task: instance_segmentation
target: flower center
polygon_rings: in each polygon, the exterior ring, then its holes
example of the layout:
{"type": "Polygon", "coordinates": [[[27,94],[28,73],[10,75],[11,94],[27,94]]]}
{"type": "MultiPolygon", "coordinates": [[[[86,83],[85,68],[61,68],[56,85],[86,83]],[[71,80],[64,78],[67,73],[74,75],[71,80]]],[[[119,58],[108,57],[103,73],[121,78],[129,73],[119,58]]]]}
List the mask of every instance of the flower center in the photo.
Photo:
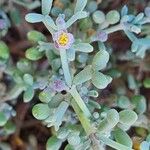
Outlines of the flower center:
{"type": "Polygon", "coordinates": [[[70,41],[69,40],[67,33],[62,33],[59,38],[58,41],[58,43],[62,46],[68,45],[66,44],[70,41]]]}

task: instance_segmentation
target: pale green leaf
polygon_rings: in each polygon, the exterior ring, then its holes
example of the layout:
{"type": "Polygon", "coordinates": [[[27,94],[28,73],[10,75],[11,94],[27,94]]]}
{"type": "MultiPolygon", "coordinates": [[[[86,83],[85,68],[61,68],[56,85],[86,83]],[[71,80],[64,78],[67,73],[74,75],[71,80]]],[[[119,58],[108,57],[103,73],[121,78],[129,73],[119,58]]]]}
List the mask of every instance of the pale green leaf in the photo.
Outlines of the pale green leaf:
{"type": "Polygon", "coordinates": [[[145,97],[141,95],[136,95],[131,98],[133,104],[135,108],[135,111],[139,114],[144,114],[142,113],[146,112],[147,106],[145,97]]]}
{"type": "Polygon", "coordinates": [[[124,145],[132,148],[132,146],[133,144],[131,139],[128,134],[124,131],[118,128],[119,129],[116,129],[113,133],[114,136],[116,141],[117,142],[124,145]]]}
{"type": "Polygon", "coordinates": [[[25,20],[30,23],[35,23],[42,22],[44,18],[43,15],[35,13],[30,13],[25,16],[25,20]]]}
{"type": "Polygon", "coordinates": [[[57,27],[55,23],[51,17],[47,15],[44,17],[44,23],[48,25],[50,27],[55,30],[57,30],[57,27]]]}
{"type": "Polygon", "coordinates": [[[46,145],[46,150],[59,150],[62,144],[62,140],[59,139],[55,136],[53,136],[49,138],[46,145]]]}
{"type": "Polygon", "coordinates": [[[107,120],[111,125],[112,123],[114,127],[119,121],[119,116],[118,112],[114,109],[110,109],[109,111],[108,109],[107,116],[107,120]]]}
{"type": "Polygon", "coordinates": [[[93,51],[93,47],[88,43],[77,43],[79,44],[74,44],[73,49],[74,47],[75,51],[86,52],[84,53],[89,53],[93,51]]]}
{"type": "Polygon", "coordinates": [[[78,134],[70,133],[68,136],[68,143],[71,145],[75,146],[79,145],[81,140],[78,134]]]}
{"type": "Polygon", "coordinates": [[[112,80],[112,78],[111,77],[103,74],[99,72],[95,72],[94,74],[93,72],[92,78],[92,82],[94,85],[95,86],[99,89],[103,89],[107,87],[109,83],[110,84],[112,80]]]}
{"type": "Polygon", "coordinates": [[[42,14],[45,15],[49,15],[50,11],[52,6],[53,0],[42,0],[42,14]]]}
{"type": "Polygon", "coordinates": [[[7,121],[7,118],[3,112],[0,112],[0,127],[5,125],[7,121]]]}
{"type": "Polygon", "coordinates": [[[50,110],[47,104],[44,104],[41,103],[37,104],[33,107],[32,112],[33,115],[36,119],[40,120],[44,120],[49,116],[50,110]]]}
{"type": "Polygon", "coordinates": [[[41,102],[48,103],[51,101],[53,96],[54,96],[54,92],[53,94],[52,92],[48,90],[46,90],[42,91],[39,95],[39,98],[41,102]]]}
{"type": "Polygon", "coordinates": [[[120,119],[119,122],[123,124],[128,125],[130,126],[134,124],[138,118],[137,114],[133,111],[131,110],[124,110],[120,112],[119,115],[120,119]]]}
{"type": "Polygon", "coordinates": [[[60,128],[57,132],[57,138],[60,139],[64,139],[69,135],[69,131],[68,128],[64,127],[65,128],[60,128]]]}
{"type": "Polygon", "coordinates": [[[2,41],[0,41],[0,59],[8,59],[9,57],[9,49],[7,45],[2,41]]]}
{"type": "Polygon", "coordinates": [[[26,84],[31,85],[33,84],[33,79],[32,75],[28,74],[24,74],[23,78],[26,84]]]}
{"type": "Polygon", "coordinates": [[[88,66],[87,66],[74,77],[73,84],[78,85],[83,83],[91,79],[92,77],[92,69],[90,65],[88,66]]]}
{"type": "Polygon", "coordinates": [[[67,57],[69,61],[74,61],[75,59],[75,49],[73,48],[71,48],[67,50],[67,57]]]}
{"type": "Polygon", "coordinates": [[[120,96],[117,101],[118,108],[119,107],[125,109],[129,108],[130,106],[130,101],[128,97],[124,96],[120,96]]]}
{"type": "Polygon", "coordinates": [[[119,114],[115,109],[111,109],[107,111],[106,118],[101,121],[99,125],[99,130],[101,133],[110,131],[110,130],[116,126],[118,124],[119,120],[119,114]]]}
{"type": "Polygon", "coordinates": [[[37,60],[41,59],[43,55],[43,53],[39,52],[37,48],[32,47],[32,48],[27,49],[26,54],[25,52],[26,58],[27,58],[34,61],[37,60]]]}
{"type": "Polygon", "coordinates": [[[63,101],[64,102],[61,102],[59,106],[56,110],[53,117],[53,120],[56,132],[59,128],[59,127],[62,123],[64,115],[69,105],[67,102],[63,101]]]}
{"type": "Polygon", "coordinates": [[[32,100],[34,96],[34,89],[32,87],[28,87],[26,91],[24,92],[23,97],[24,102],[26,102],[26,103],[32,100]]]}
{"type": "Polygon", "coordinates": [[[28,40],[31,40],[29,41],[33,42],[46,41],[46,37],[45,37],[43,33],[42,35],[42,33],[35,30],[31,30],[33,31],[28,32],[27,36],[28,40]]]}
{"type": "Polygon", "coordinates": [[[79,19],[82,19],[88,16],[88,13],[84,11],[80,11],[82,12],[78,12],[71,17],[66,23],[66,28],[68,28],[69,27],[79,19]]]}
{"type": "Polygon", "coordinates": [[[75,9],[75,13],[80,12],[78,11],[83,11],[83,10],[85,7],[87,3],[87,0],[77,0],[76,6],[75,9]]]}
{"type": "Polygon", "coordinates": [[[109,60],[109,53],[105,50],[101,50],[94,56],[93,61],[92,63],[93,69],[98,70],[104,69],[106,66],[109,60]]]}

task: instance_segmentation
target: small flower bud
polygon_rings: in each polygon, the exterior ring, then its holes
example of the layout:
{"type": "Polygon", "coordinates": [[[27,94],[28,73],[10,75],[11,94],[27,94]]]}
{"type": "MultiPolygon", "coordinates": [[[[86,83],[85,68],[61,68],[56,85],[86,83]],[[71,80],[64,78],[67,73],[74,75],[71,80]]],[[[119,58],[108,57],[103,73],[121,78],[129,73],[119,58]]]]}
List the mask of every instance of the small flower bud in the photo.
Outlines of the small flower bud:
{"type": "Polygon", "coordinates": [[[101,31],[97,33],[97,40],[103,42],[107,41],[108,38],[108,34],[106,33],[107,32],[101,31]]]}

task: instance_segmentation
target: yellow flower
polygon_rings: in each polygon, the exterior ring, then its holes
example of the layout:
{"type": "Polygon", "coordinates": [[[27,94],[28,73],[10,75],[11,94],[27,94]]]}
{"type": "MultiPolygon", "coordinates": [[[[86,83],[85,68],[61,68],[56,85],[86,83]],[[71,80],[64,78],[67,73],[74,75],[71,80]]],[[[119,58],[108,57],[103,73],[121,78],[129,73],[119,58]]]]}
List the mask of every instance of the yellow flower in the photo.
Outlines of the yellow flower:
{"type": "Polygon", "coordinates": [[[58,43],[62,46],[66,46],[67,45],[69,41],[69,37],[68,37],[67,33],[63,33],[59,36],[58,43]]]}
{"type": "Polygon", "coordinates": [[[53,36],[54,44],[56,48],[61,49],[62,48],[63,49],[67,49],[71,48],[71,47],[74,42],[74,38],[72,34],[67,32],[67,31],[60,30],[60,31],[54,33],[53,36]]]}

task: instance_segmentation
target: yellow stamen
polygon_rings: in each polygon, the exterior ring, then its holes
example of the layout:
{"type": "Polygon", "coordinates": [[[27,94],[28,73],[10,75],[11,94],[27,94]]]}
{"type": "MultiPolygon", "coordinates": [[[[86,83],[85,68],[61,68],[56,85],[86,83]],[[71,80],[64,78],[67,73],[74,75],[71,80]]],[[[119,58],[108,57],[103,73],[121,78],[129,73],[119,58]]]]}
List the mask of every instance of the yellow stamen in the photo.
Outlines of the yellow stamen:
{"type": "Polygon", "coordinates": [[[68,35],[66,33],[62,33],[59,38],[58,41],[58,43],[62,46],[68,45],[67,44],[69,41],[68,35]]]}

